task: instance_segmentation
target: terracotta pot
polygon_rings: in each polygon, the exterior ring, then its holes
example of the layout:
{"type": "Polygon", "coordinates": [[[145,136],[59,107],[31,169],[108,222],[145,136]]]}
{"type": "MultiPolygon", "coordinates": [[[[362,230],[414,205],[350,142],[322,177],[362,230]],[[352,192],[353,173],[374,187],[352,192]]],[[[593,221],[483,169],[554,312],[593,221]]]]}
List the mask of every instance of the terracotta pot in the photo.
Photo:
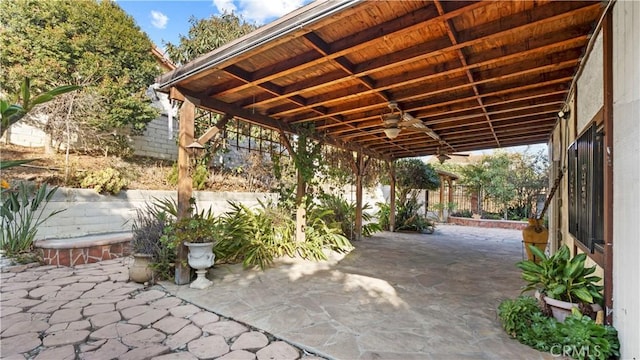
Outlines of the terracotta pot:
{"type": "Polygon", "coordinates": [[[136,253],[132,255],[134,259],[133,264],[129,268],[129,279],[134,282],[141,283],[149,282],[153,277],[153,271],[149,266],[151,262],[152,256],[148,254],[136,253]]]}
{"type": "Polygon", "coordinates": [[[528,218],[528,226],[524,228],[522,232],[523,240],[526,252],[529,260],[539,263],[540,259],[534,256],[529,248],[529,245],[534,245],[539,249],[544,252],[546,248],[548,240],[548,230],[542,225],[543,219],[528,218]]]}

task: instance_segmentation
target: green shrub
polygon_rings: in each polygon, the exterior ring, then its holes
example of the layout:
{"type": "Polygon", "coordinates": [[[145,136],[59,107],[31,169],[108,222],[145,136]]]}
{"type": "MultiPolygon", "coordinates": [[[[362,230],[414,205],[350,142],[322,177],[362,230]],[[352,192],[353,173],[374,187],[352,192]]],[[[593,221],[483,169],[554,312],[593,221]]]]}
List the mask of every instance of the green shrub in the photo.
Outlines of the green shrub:
{"type": "Polygon", "coordinates": [[[291,214],[286,210],[271,204],[260,203],[259,207],[252,209],[238,203],[230,202],[231,210],[225,213],[220,219],[220,228],[218,240],[214,246],[214,251],[217,258],[224,262],[235,262],[242,261],[244,267],[258,266],[263,269],[272,264],[275,258],[283,256],[293,256],[298,255],[306,259],[322,260],[327,258],[323,250],[328,249],[339,252],[346,252],[351,250],[352,246],[348,239],[342,235],[339,226],[332,227],[323,220],[332,210],[310,210],[307,214],[307,225],[305,229],[306,241],[298,243],[295,238],[295,222],[291,214]]]}
{"type": "Polygon", "coordinates": [[[457,217],[472,218],[473,213],[471,212],[473,211],[469,210],[464,209],[466,210],[461,210],[453,212],[451,215],[452,216],[457,217]]]}
{"type": "MultiPolygon", "coordinates": [[[[337,227],[341,229],[342,235],[346,236],[353,240],[355,236],[354,228],[356,209],[355,203],[350,203],[345,199],[338,195],[328,194],[324,194],[319,197],[320,202],[318,208],[326,210],[331,210],[331,212],[325,212],[322,218],[323,221],[333,227],[337,227]]],[[[364,203],[362,215],[363,224],[362,231],[362,236],[369,237],[375,233],[381,231],[382,227],[378,223],[372,222],[373,218],[367,211],[371,209],[370,205],[364,203]]]]}
{"type": "MultiPolygon", "coordinates": [[[[209,179],[210,174],[209,170],[207,166],[203,164],[197,164],[193,169],[191,173],[192,185],[195,190],[203,190],[207,188],[207,183],[209,179]]],[[[167,175],[167,182],[172,185],[177,185],[178,181],[178,166],[175,162],[167,175]]]]}
{"type": "Polygon", "coordinates": [[[382,230],[389,231],[390,229],[390,204],[383,202],[378,202],[377,204],[378,210],[376,214],[377,219],[378,223],[382,230]]]}
{"type": "Polygon", "coordinates": [[[110,167],[105,169],[91,172],[88,173],[81,182],[81,186],[84,188],[93,188],[96,192],[116,195],[124,188],[128,187],[129,181],[117,170],[110,167]]]}
{"type": "Polygon", "coordinates": [[[0,248],[4,251],[6,256],[14,258],[20,256],[20,254],[31,251],[33,246],[33,241],[37,233],[38,227],[49,218],[63,211],[61,210],[52,211],[45,215],[44,212],[47,205],[57,190],[57,187],[49,188],[44,184],[39,187],[34,188],[25,182],[20,182],[15,189],[10,189],[0,188],[0,199],[2,203],[0,210],[2,229],[0,233],[0,248]]]}
{"type": "Polygon", "coordinates": [[[521,296],[515,299],[509,299],[502,301],[498,308],[498,316],[502,323],[504,329],[513,338],[520,334],[531,325],[532,316],[541,312],[536,299],[530,296],[521,296]]]}
{"type": "Polygon", "coordinates": [[[522,343],[544,352],[549,352],[555,356],[563,355],[578,359],[593,359],[604,360],[619,356],[619,342],[615,328],[610,326],[597,324],[589,316],[583,315],[576,309],[561,323],[543,314],[534,298],[527,296],[521,296],[514,300],[505,300],[498,306],[498,315],[506,332],[522,343]]]}
{"type": "Polygon", "coordinates": [[[220,235],[214,247],[215,256],[222,261],[233,262],[242,261],[244,267],[258,266],[263,269],[272,263],[275,258],[283,255],[294,256],[295,252],[294,238],[295,230],[295,224],[290,215],[272,205],[261,204],[261,206],[253,210],[239,203],[229,202],[231,209],[220,218],[220,235]]]}

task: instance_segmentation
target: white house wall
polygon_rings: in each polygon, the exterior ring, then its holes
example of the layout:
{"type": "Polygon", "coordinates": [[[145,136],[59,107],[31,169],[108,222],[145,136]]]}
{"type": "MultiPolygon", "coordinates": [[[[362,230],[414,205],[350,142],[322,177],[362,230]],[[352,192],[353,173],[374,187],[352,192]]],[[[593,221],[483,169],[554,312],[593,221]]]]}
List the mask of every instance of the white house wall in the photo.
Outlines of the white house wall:
{"type": "Polygon", "coordinates": [[[613,115],[613,161],[614,167],[613,186],[613,320],[622,344],[621,359],[640,359],[640,178],[640,1],[618,1],[613,8],[613,94],[614,98],[613,115]]]}
{"type": "Polygon", "coordinates": [[[587,56],[586,62],[577,82],[577,132],[579,135],[603,106],[603,48],[602,33],[600,32],[597,36],[591,51],[587,56]]]}

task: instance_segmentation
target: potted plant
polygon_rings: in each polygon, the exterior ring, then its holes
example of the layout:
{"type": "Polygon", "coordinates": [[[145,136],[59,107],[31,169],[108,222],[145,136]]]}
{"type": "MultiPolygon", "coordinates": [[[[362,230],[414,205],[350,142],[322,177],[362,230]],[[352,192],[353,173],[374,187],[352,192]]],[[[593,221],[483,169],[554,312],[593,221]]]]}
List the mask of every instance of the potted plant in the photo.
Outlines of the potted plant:
{"type": "Polygon", "coordinates": [[[218,221],[211,216],[205,216],[198,214],[193,217],[180,219],[171,226],[171,235],[176,245],[183,244],[189,248],[188,261],[189,266],[196,270],[197,278],[190,285],[191,288],[203,289],[211,286],[212,282],[206,278],[205,274],[208,268],[213,266],[215,258],[213,251],[213,246],[217,235],[218,221]]]}
{"type": "Polygon", "coordinates": [[[547,256],[538,248],[532,245],[528,247],[536,258],[540,259],[538,264],[532,260],[518,262],[516,266],[522,270],[522,277],[528,284],[523,288],[523,292],[530,290],[536,290],[538,296],[551,311],[553,315],[558,321],[563,322],[565,317],[570,314],[572,308],[579,308],[582,313],[591,315],[602,309],[600,305],[603,300],[602,294],[603,286],[599,285],[601,277],[590,275],[595,272],[597,266],[585,267],[586,254],[582,253],[571,257],[568,246],[564,245],[553,255],[547,256]]]}
{"type": "Polygon", "coordinates": [[[155,205],[147,204],[143,209],[136,209],[136,214],[132,226],[132,231],[131,250],[134,261],[129,270],[129,277],[132,282],[144,283],[153,280],[153,271],[151,267],[152,263],[157,259],[162,249],[161,239],[165,225],[167,222],[167,216],[165,212],[158,209],[155,205]]]}

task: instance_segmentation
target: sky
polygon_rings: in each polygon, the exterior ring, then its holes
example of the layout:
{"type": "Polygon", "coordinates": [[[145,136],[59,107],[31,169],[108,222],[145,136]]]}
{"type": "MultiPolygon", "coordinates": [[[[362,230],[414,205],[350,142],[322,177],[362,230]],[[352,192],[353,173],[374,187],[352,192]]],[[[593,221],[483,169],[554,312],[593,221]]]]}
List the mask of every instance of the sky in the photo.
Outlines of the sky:
{"type": "Polygon", "coordinates": [[[199,19],[208,18],[214,15],[219,15],[226,11],[241,15],[247,22],[262,26],[312,1],[310,0],[182,0],[116,0],[117,4],[126,12],[134,18],[138,25],[160,49],[164,49],[164,43],[168,42],[178,44],[180,34],[187,35],[190,27],[189,18],[193,16],[199,19]]]}

